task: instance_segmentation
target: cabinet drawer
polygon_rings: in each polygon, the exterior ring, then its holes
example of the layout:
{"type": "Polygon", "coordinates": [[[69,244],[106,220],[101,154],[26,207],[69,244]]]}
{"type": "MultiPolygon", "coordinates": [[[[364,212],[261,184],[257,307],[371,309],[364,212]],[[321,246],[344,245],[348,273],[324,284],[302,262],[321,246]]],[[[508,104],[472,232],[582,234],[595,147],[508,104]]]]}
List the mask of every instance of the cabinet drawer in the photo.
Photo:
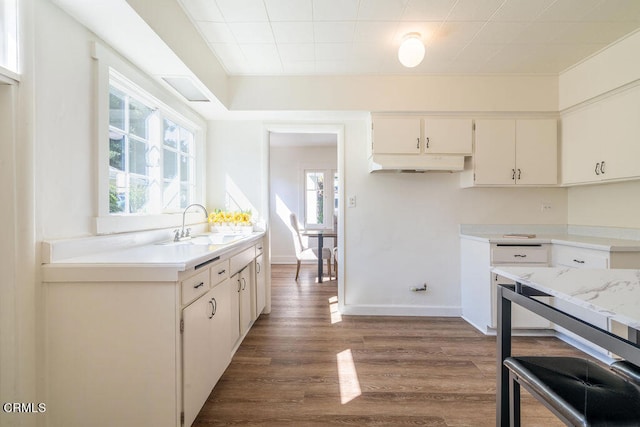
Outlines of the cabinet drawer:
{"type": "Polygon", "coordinates": [[[186,279],[181,283],[182,305],[187,304],[208,291],[210,286],[209,269],[207,269],[186,279]]]}
{"type": "Polygon", "coordinates": [[[255,245],[255,255],[256,257],[262,254],[263,252],[263,242],[261,241],[255,245]]]}
{"type": "Polygon", "coordinates": [[[548,263],[548,251],[546,247],[532,246],[499,246],[492,249],[492,265],[503,264],[511,264],[516,263],[520,264],[539,263],[548,263]]]}
{"type": "Polygon", "coordinates": [[[563,266],[577,268],[598,268],[605,269],[609,268],[609,253],[590,249],[572,247],[568,246],[554,245],[553,252],[554,250],[554,266],[563,266]]]}
{"type": "Polygon", "coordinates": [[[218,262],[212,265],[211,270],[211,285],[212,287],[217,284],[228,278],[229,278],[229,261],[228,259],[218,262]]]}
{"type": "Polygon", "coordinates": [[[234,274],[241,270],[255,258],[255,246],[251,246],[251,247],[231,257],[230,262],[230,274],[234,274]]]}

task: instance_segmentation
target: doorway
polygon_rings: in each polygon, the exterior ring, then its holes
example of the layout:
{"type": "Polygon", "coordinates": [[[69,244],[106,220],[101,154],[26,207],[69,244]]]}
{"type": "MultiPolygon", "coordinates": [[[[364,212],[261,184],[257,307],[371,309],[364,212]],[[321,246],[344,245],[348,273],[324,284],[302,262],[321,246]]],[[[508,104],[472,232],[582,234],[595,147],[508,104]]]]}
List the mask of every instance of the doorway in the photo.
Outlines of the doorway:
{"type": "MultiPolygon", "coordinates": [[[[339,266],[343,266],[344,254],[344,213],[342,204],[343,196],[343,162],[342,157],[343,129],[341,125],[270,126],[267,131],[269,184],[269,235],[271,264],[297,264],[289,217],[292,212],[296,215],[301,229],[328,229],[337,231],[337,238],[325,238],[324,247],[339,248],[337,261],[339,266]]],[[[338,268],[338,301],[342,301],[342,286],[343,268],[338,268]]],[[[316,243],[314,237],[307,243],[314,248],[316,243]]]]}

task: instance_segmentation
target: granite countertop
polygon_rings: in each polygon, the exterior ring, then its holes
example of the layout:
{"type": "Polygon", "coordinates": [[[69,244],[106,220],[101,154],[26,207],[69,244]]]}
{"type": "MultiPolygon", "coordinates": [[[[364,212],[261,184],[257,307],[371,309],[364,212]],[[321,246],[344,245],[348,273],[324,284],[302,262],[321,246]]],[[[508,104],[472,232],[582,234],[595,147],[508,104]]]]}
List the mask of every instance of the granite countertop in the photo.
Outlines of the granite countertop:
{"type": "Polygon", "coordinates": [[[608,318],[630,327],[640,329],[640,270],[632,269],[583,269],[536,267],[498,267],[491,269],[494,273],[544,292],[557,298],[599,313],[608,318]]]}

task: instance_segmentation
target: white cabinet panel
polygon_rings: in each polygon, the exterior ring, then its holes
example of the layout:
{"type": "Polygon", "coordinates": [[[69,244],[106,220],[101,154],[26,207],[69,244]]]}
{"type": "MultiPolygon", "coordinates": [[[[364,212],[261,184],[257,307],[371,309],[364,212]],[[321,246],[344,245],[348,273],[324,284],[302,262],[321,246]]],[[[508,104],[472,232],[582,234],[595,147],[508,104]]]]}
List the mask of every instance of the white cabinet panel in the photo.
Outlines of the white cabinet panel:
{"type": "Polygon", "coordinates": [[[516,183],[522,185],[554,185],[558,183],[557,172],[558,168],[557,153],[557,121],[553,119],[540,119],[522,120],[518,119],[516,123],[516,155],[515,159],[516,173],[516,183]]]}
{"type": "Polygon", "coordinates": [[[256,318],[261,314],[264,309],[266,305],[266,281],[264,259],[264,257],[261,253],[256,259],[256,278],[255,282],[256,286],[256,318]]]}
{"type": "Polygon", "coordinates": [[[420,153],[420,143],[421,121],[419,117],[407,117],[401,118],[379,117],[374,120],[373,127],[373,154],[416,154],[420,153]]]}
{"type": "Polygon", "coordinates": [[[493,185],[510,185],[514,183],[515,172],[515,120],[476,120],[474,161],[475,167],[475,184],[478,185],[488,184],[493,185]]]}
{"type": "Polygon", "coordinates": [[[426,117],[422,120],[424,125],[423,131],[424,145],[424,152],[430,154],[460,154],[471,155],[472,151],[472,120],[461,118],[448,118],[426,117]]]}

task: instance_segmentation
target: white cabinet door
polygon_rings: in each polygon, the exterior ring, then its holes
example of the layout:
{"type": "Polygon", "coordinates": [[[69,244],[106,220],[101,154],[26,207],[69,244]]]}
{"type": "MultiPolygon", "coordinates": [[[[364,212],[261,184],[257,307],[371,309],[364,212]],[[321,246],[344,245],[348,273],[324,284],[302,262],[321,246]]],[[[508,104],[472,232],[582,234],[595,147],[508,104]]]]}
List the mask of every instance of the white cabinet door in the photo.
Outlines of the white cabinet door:
{"type": "Polygon", "coordinates": [[[240,336],[243,336],[248,330],[253,320],[253,314],[255,311],[255,304],[253,308],[252,307],[251,291],[252,285],[251,265],[247,265],[239,274],[240,287],[239,298],[239,308],[240,310],[239,315],[240,321],[239,325],[240,329],[240,336]]]}
{"type": "Polygon", "coordinates": [[[386,117],[378,117],[373,119],[373,154],[416,154],[420,153],[420,142],[421,120],[417,117],[394,118],[386,117]]]}
{"type": "Polygon", "coordinates": [[[553,119],[540,119],[522,120],[518,119],[516,123],[516,184],[529,185],[557,185],[557,121],[553,119]]]}
{"type": "Polygon", "coordinates": [[[594,182],[600,180],[599,174],[596,174],[596,164],[601,161],[600,148],[598,143],[599,131],[597,123],[600,118],[600,105],[592,104],[582,109],[574,111],[562,117],[561,133],[562,143],[562,183],[567,184],[594,182]]]}
{"type": "Polygon", "coordinates": [[[241,284],[241,277],[240,273],[237,273],[230,278],[229,294],[230,296],[230,326],[229,330],[230,332],[229,341],[232,349],[240,338],[240,306],[241,284]]]}
{"type": "Polygon", "coordinates": [[[231,314],[230,292],[231,282],[228,278],[223,281],[212,289],[211,293],[215,306],[215,312],[211,322],[211,339],[213,344],[211,356],[212,366],[213,387],[216,384],[224,372],[229,363],[231,355],[231,344],[229,336],[230,332],[231,314]]]}
{"type": "Polygon", "coordinates": [[[424,152],[431,154],[466,154],[471,155],[472,151],[472,119],[448,118],[435,118],[427,117],[423,119],[424,127],[424,152]]]}
{"type": "Polygon", "coordinates": [[[500,120],[488,120],[476,120],[474,161],[475,165],[475,184],[480,185],[485,184],[502,185],[515,183],[515,120],[506,119],[500,120]]]}
{"type": "Polygon", "coordinates": [[[600,166],[602,180],[622,179],[640,176],[640,86],[607,99],[602,102],[600,126],[599,132],[600,138],[596,142],[601,148],[601,157],[599,161],[605,163],[600,166]]]}
{"type": "Polygon", "coordinates": [[[264,261],[264,257],[262,254],[257,257],[255,262],[256,268],[256,278],[255,282],[256,284],[256,318],[261,314],[264,309],[266,305],[266,281],[264,261]]]}
{"type": "Polygon", "coordinates": [[[215,304],[212,299],[214,291],[210,291],[183,309],[183,320],[184,324],[183,341],[183,394],[185,421],[185,425],[190,426],[193,422],[209,395],[215,383],[211,366],[211,358],[214,351],[214,345],[211,335],[211,321],[215,312],[215,304]]]}

